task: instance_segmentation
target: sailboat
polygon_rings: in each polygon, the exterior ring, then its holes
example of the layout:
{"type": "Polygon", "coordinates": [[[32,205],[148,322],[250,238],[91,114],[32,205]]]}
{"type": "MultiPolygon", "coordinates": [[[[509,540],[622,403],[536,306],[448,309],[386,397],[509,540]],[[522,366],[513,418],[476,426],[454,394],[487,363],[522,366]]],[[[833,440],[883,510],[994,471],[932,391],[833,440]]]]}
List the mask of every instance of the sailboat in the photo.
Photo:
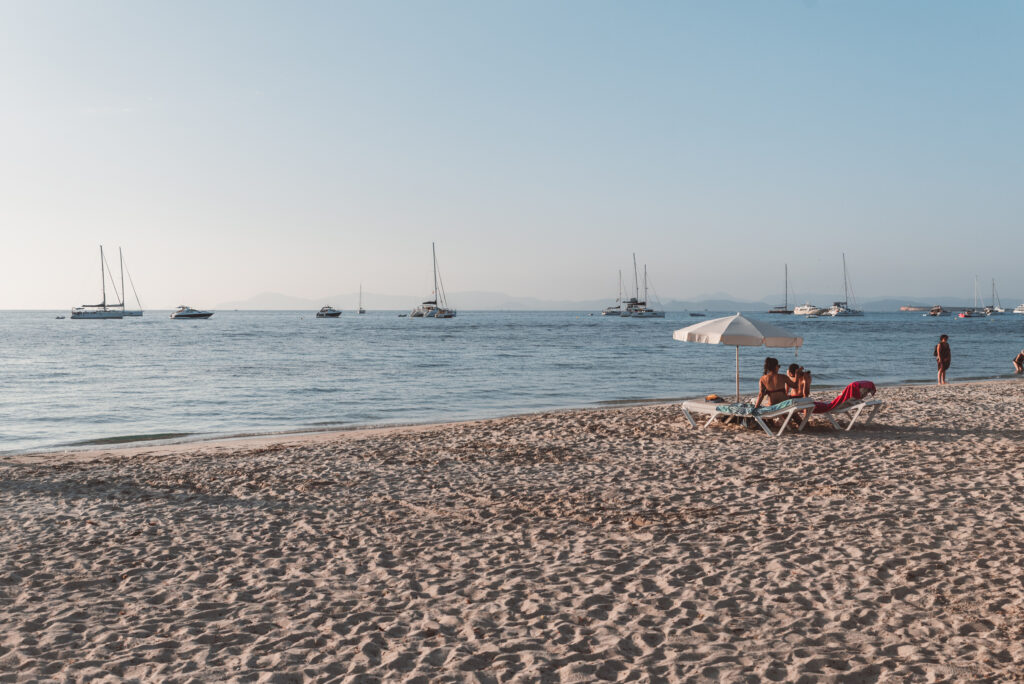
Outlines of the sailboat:
{"type": "MultiPolygon", "coordinates": [[[[647,306],[648,284],[647,268],[645,263],[644,272],[644,299],[639,301],[636,295],[626,302],[626,309],[620,315],[624,317],[641,318],[664,318],[666,314],[662,311],[658,311],[647,306]]],[[[638,273],[635,255],[633,253],[635,289],[638,296],[639,288],[638,273]]]]}
{"type": "Polygon", "coordinates": [[[362,305],[362,286],[360,282],[359,296],[359,300],[357,312],[359,314],[365,314],[366,312],[362,305]]]}
{"type": "Polygon", "coordinates": [[[108,305],[106,299],[105,283],[108,275],[102,245],[100,246],[101,264],[102,301],[100,304],[88,305],[72,308],[71,313],[71,319],[122,319],[124,315],[123,310],[123,302],[116,305],[108,305]]]}
{"type": "Polygon", "coordinates": [[[845,258],[845,253],[843,253],[844,300],[840,301],[834,302],[832,307],[826,312],[828,316],[838,317],[862,316],[863,312],[848,305],[850,297],[848,277],[845,258]]]}
{"type": "Polygon", "coordinates": [[[1006,310],[1001,306],[995,284],[994,277],[992,280],[992,303],[984,308],[984,312],[987,316],[1004,314],[1006,310]]]}
{"type": "Polygon", "coordinates": [[[419,306],[412,310],[409,315],[412,318],[452,318],[456,317],[456,311],[448,307],[446,300],[442,281],[439,275],[436,257],[436,245],[432,242],[434,288],[431,299],[425,301],[419,306]]]}
{"type": "Polygon", "coordinates": [[[601,315],[604,316],[622,316],[622,280],[621,269],[619,272],[619,293],[615,305],[609,306],[602,310],[601,315]]]}
{"type": "Polygon", "coordinates": [[[126,317],[143,317],[143,309],[129,271],[124,261],[122,249],[119,246],[119,254],[121,270],[121,295],[123,315],[126,317]],[[129,282],[133,290],[138,308],[133,310],[129,310],[125,308],[126,294],[124,283],[124,274],[128,273],[129,282]]]}
{"type": "Polygon", "coordinates": [[[977,275],[974,280],[974,306],[965,309],[958,314],[958,317],[962,319],[976,317],[980,318],[986,315],[984,311],[978,307],[979,301],[977,275]]]}
{"type": "Polygon", "coordinates": [[[772,308],[767,312],[770,314],[792,314],[793,310],[789,309],[788,304],[788,264],[784,264],[785,281],[784,292],[784,303],[781,307],[777,306],[772,308]]]}

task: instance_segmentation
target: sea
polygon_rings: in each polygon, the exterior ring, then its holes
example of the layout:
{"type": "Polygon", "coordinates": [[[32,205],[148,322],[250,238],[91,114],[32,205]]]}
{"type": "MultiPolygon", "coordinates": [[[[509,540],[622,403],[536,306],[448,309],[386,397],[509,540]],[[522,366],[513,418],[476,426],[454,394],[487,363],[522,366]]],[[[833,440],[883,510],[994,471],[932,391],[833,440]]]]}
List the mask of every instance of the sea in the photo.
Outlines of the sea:
{"type": "MultiPolygon", "coordinates": [[[[63,451],[110,445],[477,419],[563,408],[585,408],[677,400],[715,393],[730,397],[734,391],[735,347],[674,341],[672,331],[732,312],[668,313],[664,320],[604,317],[595,312],[461,311],[454,320],[412,319],[393,311],[345,312],[339,319],[317,319],[313,311],[217,311],[210,320],[169,319],[169,311],[146,311],[144,317],[119,320],[57,320],[65,311],[5,311],[0,317],[0,453],[63,451]]],[[[813,389],[838,389],[855,380],[870,380],[880,385],[935,382],[935,361],[931,353],[941,333],[949,334],[952,354],[950,382],[1013,377],[1012,359],[1024,346],[1024,315],[1007,314],[985,318],[928,317],[919,312],[869,313],[857,318],[806,318],[749,311],[745,316],[779,325],[804,339],[801,349],[739,348],[741,392],[755,395],[765,356],[777,357],[784,367],[796,361],[813,373],[813,389]]]]}

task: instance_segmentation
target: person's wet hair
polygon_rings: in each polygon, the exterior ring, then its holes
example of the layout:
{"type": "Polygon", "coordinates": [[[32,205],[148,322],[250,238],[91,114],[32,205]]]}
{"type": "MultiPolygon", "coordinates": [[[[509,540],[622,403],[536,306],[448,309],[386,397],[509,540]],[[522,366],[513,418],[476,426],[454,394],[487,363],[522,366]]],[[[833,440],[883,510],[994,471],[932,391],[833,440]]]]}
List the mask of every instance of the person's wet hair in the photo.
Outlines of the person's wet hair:
{"type": "Polygon", "coordinates": [[[779,363],[778,360],[772,357],[766,357],[764,364],[764,373],[766,374],[777,371],[779,367],[779,363]]]}
{"type": "Polygon", "coordinates": [[[946,341],[949,339],[948,336],[949,335],[943,334],[941,335],[940,336],[940,341],[946,341]]]}
{"type": "Polygon", "coordinates": [[[800,368],[799,364],[793,363],[788,366],[788,372],[791,373],[796,373],[800,368]]]}

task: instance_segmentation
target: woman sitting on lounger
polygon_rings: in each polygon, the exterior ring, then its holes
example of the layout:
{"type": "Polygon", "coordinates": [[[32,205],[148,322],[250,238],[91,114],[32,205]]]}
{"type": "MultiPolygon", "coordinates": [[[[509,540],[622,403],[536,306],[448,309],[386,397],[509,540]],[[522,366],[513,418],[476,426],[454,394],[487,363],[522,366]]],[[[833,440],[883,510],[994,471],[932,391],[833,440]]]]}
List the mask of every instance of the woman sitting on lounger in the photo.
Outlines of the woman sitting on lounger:
{"type": "Polygon", "coordinates": [[[811,382],[811,373],[795,363],[789,366],[787,372],[787,377],[796,384],[796,387],[787,387],[787,398],[796,398],[809,397],[811,382]]]}
{"type": "Polygon", "coordinates": [[[797,383],[789,378],[778,373],[779,365],[778,360],[772,357],[766,357],[764,364],[764,375],[760,378],[758,396],[754,407],[759,408],[766,397],[770,406],[787,400],[787,388],[797,388],[797,383]]]}

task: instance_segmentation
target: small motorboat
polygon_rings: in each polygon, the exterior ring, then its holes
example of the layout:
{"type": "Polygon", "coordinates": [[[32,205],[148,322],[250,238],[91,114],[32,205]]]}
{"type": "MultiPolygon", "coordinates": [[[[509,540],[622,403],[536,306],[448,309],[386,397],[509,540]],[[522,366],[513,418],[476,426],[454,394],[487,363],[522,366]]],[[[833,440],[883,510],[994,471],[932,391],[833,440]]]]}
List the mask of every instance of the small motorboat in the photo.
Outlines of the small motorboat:
{"type": "Polygon", "coordinates": [[[56,320],[62,320],[66,318],[64,315],[57,315],[56,318],[56,320]]]}
{"type": "Polygon", "coordinates": [[[211,317],[214,312],[197,310],[183,305],[178,307],[176,311],[170,314],[170,318],[179,319],[207,319],[211,317]]]}
{"type": "Polygon", "coordinates": [[[706,313],[694,312],[690,312],[689,315],[691,317],[706,317],[706,313]]]}
{"type": "Polygon", "coordinates": [[[316,313],[316,318],[338,318],[343,312],[330,306],[324,306],[316,313]]]}

